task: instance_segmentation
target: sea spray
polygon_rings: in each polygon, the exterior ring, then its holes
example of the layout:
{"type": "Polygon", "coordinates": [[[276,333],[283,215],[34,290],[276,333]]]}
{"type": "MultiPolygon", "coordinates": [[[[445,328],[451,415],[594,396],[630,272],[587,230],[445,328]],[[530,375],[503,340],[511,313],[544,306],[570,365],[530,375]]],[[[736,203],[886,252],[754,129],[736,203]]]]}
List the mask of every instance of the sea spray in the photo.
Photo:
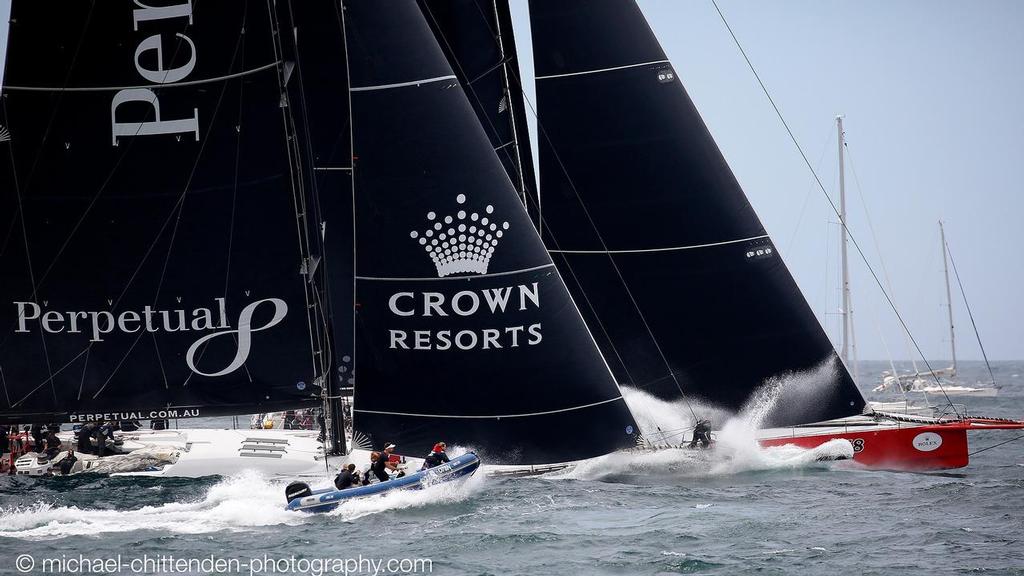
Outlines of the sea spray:
{"type": "Polygon", "coordinates": [[[828,466],[824,461],[852,457],[852,448],[846,440],[832,440],[812,449],[805,449],[790,445],[775,447],[762,447],[758,441],[758,430],[784,411],[799,410],[800,403],[813,401],[814,393],[824,386],[834,385],[837,367],[831,358],[811,370],[781,375],[770,379],[757,389],[745,406],[736,414],[692,401],[664,401],[642,391],[623,387],[623,396],[630,408],[645,439],[657,449],[621,452],[583,462],[557,475],[564,477],[595,479],[623,476],[664,475],[666,471],[678,477],[736,474],[749,471],[828,466]],[[684,447],[695,425],[694,417],[711,420],[715,429],[715,447],[710,450],[694,450],[684,447]]]}
{"type": "Polygon", "coordinates": [[[0,509],[0,537],[35,539],[40,538],[59,538],[78,535],[95,535],[114,532],[130,532],[138,530],[154,530],[185,534],[198,534],[276,525],[296,525],[305,521],[303,515],[285,511],[283,503],[284,483],[270,481],[256,473],[248,471],[224,479],[208,489],[202,497],[192,501],[174,502],[146,506],[132,510],[102,509],[85,509],[74,506],[58,506],[42,503],[26,508],[0,509]]]}

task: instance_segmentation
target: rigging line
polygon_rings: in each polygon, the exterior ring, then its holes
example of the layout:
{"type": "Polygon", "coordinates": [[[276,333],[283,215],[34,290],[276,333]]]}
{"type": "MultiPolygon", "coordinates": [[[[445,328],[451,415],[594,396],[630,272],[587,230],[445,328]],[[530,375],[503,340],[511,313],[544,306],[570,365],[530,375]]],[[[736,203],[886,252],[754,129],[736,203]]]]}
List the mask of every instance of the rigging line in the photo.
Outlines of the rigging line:
{"type": "Polygon", "coordinates": [[[946,250],[953,268],[956,279],[970,319],[988,371],[992,380],[993,386],[995,383],[995,377],[983,345],[980,336],[971,308],[967,299],[966,294],[948,243],[946,241],[946,250]]]}
{"type": "MultiPolygon", "coordinates": [[[[132,138],[124,148],[105,178],[76,222],[46,269],[40,278],[39,283],[40,286],[44,283],[78,230],[92,210],[99,198],[104,192],[130,150],[136,139],[132,138]]],[[[36,153],[36,158],[30,173],[28,182],[25,187],[30,183],[40,156],[39,154],[49,136],[50,126],[49,124],[39,148],[36,153]]],[[[51,125],[58,109],[63,98],[63,93],[58,99],[57,103],[54,107],[54,111],[51,117],[50,123],[51,125]]],[[[179,43],[174,52],[172,59],[176,57],[181,47],[181,43],[179,43]]],[[[185,24],[182,32],[187,32],[191,24],[185,24]]],[[[134,136],[137,137],[142,128],[141,122],[134,136]]],[[[147,119],[153,111],[146,111],[147,119]]],[[[35,297],[35,288],[33,291],[33,300],[35,297]]],[[[168,73],[171,71],[166,71],[165,78],[168,73]]],[[[74,59],[71,65],[74,66],[74,59]]]]}
{"type": "MultiPolygon", "coordinates": [[[[352,344],[350,368],[352,376],[354,382],[357,359],[356,349],[357,317],[355,313],[357,302],[357,282],[356,278],[357,256],[357,236],[356,183],[357,169],[355,160],[353,111],[352,104],[352,95],[350,89],[346,92],[347,104],[347,115],[350,170],[351,222],[352,264],[351,292],[352,298],[349,314],[351,321],[350,327],[352,340],[352,344]]],[[[340,0],[336,5],[336,18],[344,46],[346,86],[351,86],[351,73],[348,38],[344,13],[344,0],[340,0]]],[[[344,404],[340,403],[338,412],[341,416],[340,428],[342,433],[341,438],[331,438],[336,443],[340,442],[342,449],[342,453],[347,453],[348,449],[344,433],[345,424],[344,417],[344,404]]],[[[354,417],[353,413],[351,425],[354,446],[355,429],[354,417]]],[[[355,405],[356,387],[353,383],[352,394],[352,405],[355,405]]],[[[330,412],[333,420],[334,411],[330,412]]],[[[333,373],[330,378],[335,379],[333,373]]]]}
{"type": "MultiPolygon", "coordinates": [[[[227,299],[229,289],[237,204],[237,195],[239,184],[239,172],[241,141],[242,140],[241,131],[245,82],[239,82],[238,112],[236,122],[236,146],[234,154],[234,162],[231,205],[231,211],[229,219],[227,251],[226,255],[223,298],[227,299]]],[[[239,39],[236,45],[236,53],[240,52],[240,58],[243,68],[245,64],[245,32],[248,21],[248,2],[243,6],[242,23],[239,39]]],[[[208,347],[209,342],[204,342],[198,353],[197,365],[202,362],[208,347]]],[[[254,380],[246,362],[242,366],[250,383],[254,380]]],[[[188,385],[195,373],[191,373],[185,379],[183,387],[188,385]]],[[[231,333],[231,337],[237,347],[238,342],[236,333],[231,333]]],[[[165,387],[167,387],[166,373],[164,375],[165,387]]],[[[155,332],[152,337],[156,346],[155,332]]],[[[164,369],[161,361],[161,370],[163,373],[164,369]]],[[[157,348],[158,362],[160,354],[157,348]]]]}
{"type": "MultiPolygon", "coordinates": [[[[285,137],[285,145],[287,152],[291,191],[296,220],[295,224],[299,249],[307,275],[307,279],[311,277],[312,261],[309,248],[308,230],[305,219],[306,216],[302,167],[302,160],[293,116],[283,66],[277,72],[280,96],[282,100],[281,115],[285,137]]],[[[315,352],[318,337],[314,335],[316,323],[311,321],[309,285],[307,281],[303,281],[303,289],[306,308],[305,313],[309,336],[309,342],[311,353],[311,367],[315,376],[318,368],[315,352]]],[[[276,4],[273,0],[267,0],[266,5],[270,22],[275,57],[280,61],[284,52],[276,4]]]]}
{"type": "MultiPolygon", "coordinates": [[[[462,64],[456,56],[456,52],[448,39],[435,15],[431,9],[429,3],[422,3],[421,5],[429,15],[440,37],[448,51],[452,56],[452,60],[458,69],[458,74],[464,78],[468,78],[462,64]]],[[[472,84],[467,83],[463,92],[468,92],[481,110],[489,110],[490,108],[486,106],[472,84]]],[[[491,141],[490,134],[499,135],[497,127],[489,114],[485,114],[484,117],[491,132],[487,133],[488,141],[491,141]]],[[[486,18],[481,11],[481,16],[497,44],[497,37],[486,18]]],[[[501,151],[510,163],[517,162],[507,148],[501,151]]],[[[521,165],[516,164],[520,169],[520,180],[522,180],[521,169],[521,165]]],[[[512,117],[511,110],[511,101],[510,104],[510,118],[512,117]]],[[[499,56],[501,48],[499,44],[499,56]]],[[[525,189],[523,192],[525,196],[525,189]]]]}
{"type": "Polygon", "coordinates": [[[1020,435],[1011,439],[976,451],[968,454],[969,457],[985,451],[999,447],[1024,438],[1024,435],[1020,435]]]}
{"type": "Polygon", "coordinates": [[[610,263],[646,330],[654,346],[672,379],[695,420],[699,419],[696,414],[675,373],[665,355],[646,318],[616,262],[588,209],[567,168],[563,162],[552,139],[540,119],[532,103],[524,94],[524,100],[529,106],[537,121],[538,133],[545,138],[558,165],[574,194],[587,220],[595,234],[610,263]]]}
{"type": "MultiPolygon", "coordinates": [[[[524,102],[528,100],[523,89],[522,83],[517,75],[516,70],[506,65],[504,69],[506,96],[509,100],[509,116],[514,139],[517,143],[515,148],[524,206],[527,205],[527,197],[531,196],[528,192],[533,191],[537,199],[532,203],[536,205],[538,214],[537,219],[538,232],[543,238],[543,220],[541,208],[539,187],[536,181],[531,182],[528,189],[523,170],[522,155],[518,145],[519,133],[515,123],[515,114],[512,102],[513,97],[511,88],[513,83],[517,89],[517,94],[523,98],[524,102]]],[[[492,3],[495,11],[495,24],[499,29],[492,27],[478,1],[474,3],[484,23],[495,42],[499,43],[499,51],[504,57],[504,51],[500,43],[500,23],[497,13],[498,8],[496,0],[492,3]]],[[[512,53],[506,60],[510,62],[518,56],[512,53]]],[[[488,116],[488,122],[494,125],[488,116]]],[[[528,162],[534,162],[531,157],[528,162]]],[[[528,132],[525,137],[529,140],[528,132]]]]}
{"type": "MultiPolygon", "coordinates": [[[[856,188],[862,206],[872,239],[885,282],[886,287],[895,300],[895,294],[887,268],[881,250],[880,245],[860,183],[853,156],[848,141],[844,139],[843,143],[846,151],[846,156],[849,160],[851,171],[853,175],[856,188]]],[[[907,340],[907,333],[902,333],[907,350],[908,356],[913,357],[913,353],[907,340]]],[[[898,380],[898,375],[895,371],[895,367],[893,364],[894,375],[898,380]]],[[[890,355],[890,362],[892,365],[892,359],[890,355]]],[[[875,321],[877,325],[877,317],[875,321]]]]}
{"type": "MultiPolygon", "coordinates": [[[[798,235],[807,206],[814,189],[813,183],[811,183],[804,198],[798,218],[798,220],[786,248],[786,252],[790,254],[793,245],[798,235]]],[[[830,122],[828,131],[824,140],[821,153],[818,164],[819,171],[824,161],[825,155],[831,141],[832,126],[830,122]]]]}
{"type": "MultiPolygon", "coordinates": [[[[722,21],[779,119],[801,156],[836,215],[840,216],[840,211],[824,187],[818,175],[814,170],[807,156],[763,82],[718,5],[717,0],[711,0],[722,21]]],[[[931,367],[921,348],[911,333],[905,321],[887,292],[877,274],[870,265],[863,250],[844,220],[840,217],[840,225],[845,229],[848,236],[895,315],[910,337],[918,353],[932,374],[933,378],[939,386],[950,405],[953,404],[931,367]]],[[[957,417],[962,417],[956,410],[957,417]]]]}
{"type": "MultiPolygon", "coordinates": [[[[14,144],[13,139],[8,142],[18,208],[26,254],[26,260],[32,287],[31,300],[35,302],[39,286],[45,278],[45,274],[36,282],[29,243],[25,212],[15,168],[14,144]]],[[[57,101],[52,110],[42,139],[34,154],[33,162],[25,183],[26,192],[30,189],[33,178],[41,158],[43,150],[53,127],[62,99],[62,95],[57,101]]],[[[90,26],[96,4],[94,0],[90,4],[89,11],[84,23],[70,64],[64,78],[63,85],[66,86],[70,79],[90,26]]],[[[50,386],[54,401],[57,402],[56,388],[53,382],[53,373],[45,338],[44,330],[39,332],[49,377],[50,386]]],[[[6,106],[6,98],[3,98],[4,116],[8,117],[6,106]]]]}
{"type": "Polygon", "coordinates": [[[10,398],[3,372],[2,365],[0,365],[0,384],[2,384],[4,389],[5,397],[9,408],[11,405],[10,398]]]}
{"type": "MultiPolygon", "coordinates": [[[[210,138],[204,138],[196,155],[194,162],[182,191],[156,236],[130,278],[124,289],[115,302],[111,309],[116,308],[120,301],[125,295],[139,272],[152,253],[173,218],[174,224],[167,247],[167,251],[153,300],[155,306],[164,282],[168,265],[171,257],[186,198],[210,138]]],[[[140,331],[121,359],[114,368],[106,380],[94,394],[91,398],[96,399],[109,384],[136,347],[144,332],[140,331]]],[[[225,82],[222,87],[212,114],[211,125],[215,124],[229,84],[225,82]]],[[[232,57],[231,66],[233,67],[237,59],[241,38],[239,38],[232,57]]]]}
{"type": "MultiPolygon", "coordinates": [[[[591,313],[591,316],[597,320],[599,328],[604,335],[606,340],[617,358],[631,384],[636,387],[635,381],[629,371],[627,366],[601,320],[596,310],[586,292],[575,271],[569,263],[567,258],[562,259],[580,290],[585,302],[591,313]]],[[[538,212],[538,234],[542,234],[544,220],[539,203],[539,198],[535,199],[533,195],[527,193],[526,183],[522,173],[522,164],[517,164],[520,170],[519,178],[523,186],[522,191],[524,199],[535,204],[538,212]]],[[[518,89],[518,94],[522,95],[525,102],[530,103],[523,90],[521,82],[515,72],[506,67],[506,80],[510,79],[514,81],[518,89]]],[[[618,387],[617,379],[612,371],[600,349],[589,327],[584,320],[584,325],[607,368],[609,375],[618,387]]],[[[430,15],[439,33],[440,37],[453,55],[455,54],[450,43],[441,28],[434,15],[427,5],[427,11],[430,15]]],[[[482,10],[477,3],[475,3],[485,24],[488,28],[493,38],[497,39],[497,34],[490,24],[482,10]]],[[[482,109],[486,109],[475,90],[472,86],[469,86],[469,91],[482,109]]],[[[485,119],[493,132],[497,134],[497,130],[489,115],[485,115],[485,119]]],[[[556,248],[560,248],[554,234],[549,230],[548,234],[556,248]]],[[[457,58],[453,58],[461,73],[465,78],[465,74],[460,63],[457,58]]],[[[559,274],[562,284],[568,292],[568,288],[565,283],[565,279],[559,274]]],[[[509,160],[513,160],[506,147],[504,152],[509,160]]],[[[524,207],[527,212],[527,216],[529,219],[529,211],[525,202],[524,207]]],[[[554,262],[549,252],[548,256],[553,267],[554,262]]],[[[530,104],[534,117],[537,117],[536,112],[530,104]]],[[[511,176],[508,177],[514,189],[515,185],[511,181],[511,176]]],[[[515,148],[518,155],[518,144],[515,148]]],[[[575,303],[570,293],[570,299],[575,303]]],[[[582,316],[577,307],[577,312],[582,316]]],[[[508,94],[510,100],[512,96],[508,94]]],[[[512,106],[510,101],[510,111],[512,106]]],[[[509,117],[514,117],[511,113],[509,117]]],[[[554,270],[558,271],[557,266],[554,270]]]]}
{"type": "MultiPolygon", "coordinates": [[[[20,218],[27,267],[32,288],[31,300],[35,301],[38,288],[32,262],[26,219],[22,196],[21,188],[19,184],[15,167],[14,143],[13,138],[8,144],[11,167],[11,172],[17,200],[17,214],[20,218]]],[[[47,380],[50,384],[54,402],[58,402],[55,385],[53,383],[53,372],[45,337],[45,330],[40,330],[40,338],[49,376],[47,380]]],[[[8,116],[6,104],[6,98],[4,98],[2,104],[4,108],[4,117],[8,116]]],[[[6,343],[7,336],[4,340],[6,343]]]]}

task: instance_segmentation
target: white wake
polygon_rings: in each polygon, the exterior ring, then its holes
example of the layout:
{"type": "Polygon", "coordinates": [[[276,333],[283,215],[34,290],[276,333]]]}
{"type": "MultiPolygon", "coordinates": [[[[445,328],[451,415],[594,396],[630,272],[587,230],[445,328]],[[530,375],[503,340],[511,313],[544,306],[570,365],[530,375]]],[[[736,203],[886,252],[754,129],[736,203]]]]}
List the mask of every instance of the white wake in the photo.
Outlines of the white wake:
{"type": "Polygon", "coordinates": [[[770,379],[756,391],[751,400],[736,414],[715,407],[684,401],[666,402],[637,389],[623,388],[623,394],[644,437],[660,449],[620,452],[586,461],[556,475],[560,477],[587,479],[653,474],[663,478],[667,473],[680,477],[726,475],[755,471],[831,466],[833,460],[853,458],[852,444],[844,440],[832,440],[812,449],[805,449],[794,446],[762,447],[757,440],[757,431],[764,425],[768,414],[780,415],[790,407],[799,407],[801,403],[812,402],[824,387],[833,386],[837,376],[834,362],[827,361],[814,369],[770,379]],[[713,422],[715,446],[710,451],[677,447],[690,441],[695,423],[694,416],[713,422]]]}
{"type": "Polygon", "coordinates": [[[289,526],[299,525],[334,515],[333,521],[346,521],[385,511],[456,502],[466,499],[478,490],[484,480],[481,473],[464,481],[447,483],[420,490],[400,490],[380,496],[370,497],[344,503],[327,516],[285,510],[285,482],[268,479],[254,472],[244,472],[223,480],[208,489],[205,495],[193,501],[171,502],[129,510],[96,509],[38,503],[30,506],[9,508],[0,505],[0,538],[38,539],[151,530],[180,534],[200,534],[224,531],[243,531],[260,527],[280,525],[289,526]]]}

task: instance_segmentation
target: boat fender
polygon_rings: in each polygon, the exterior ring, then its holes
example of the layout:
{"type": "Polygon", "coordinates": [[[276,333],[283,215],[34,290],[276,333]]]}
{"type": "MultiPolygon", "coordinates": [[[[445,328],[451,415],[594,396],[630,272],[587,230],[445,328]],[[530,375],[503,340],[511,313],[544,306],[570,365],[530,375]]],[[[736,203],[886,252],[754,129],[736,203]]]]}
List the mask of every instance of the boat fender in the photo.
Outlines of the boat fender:
{"type": "Polygon", "coordinates": [[[286,501],[289,502],[297,498],[301,498],[312,495],[312,491],[308,484],[301,482],[291,482],[286,488],[286,501]]]}

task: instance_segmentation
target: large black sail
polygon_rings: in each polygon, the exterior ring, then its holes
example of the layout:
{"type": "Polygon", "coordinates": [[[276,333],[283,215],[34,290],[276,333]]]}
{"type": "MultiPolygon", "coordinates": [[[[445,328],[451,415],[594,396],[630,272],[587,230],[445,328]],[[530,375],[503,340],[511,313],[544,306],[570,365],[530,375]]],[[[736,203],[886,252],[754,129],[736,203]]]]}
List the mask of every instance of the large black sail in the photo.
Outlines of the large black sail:
{"type": "Polygon", "coordinates": [[[405,453],[427,452],[436,440],[477,447],[490,463],[548,463],[574,460],[607,453],[632,443],[635,425],[622,397],[457,80],[414,1],[379,2],[358,0],[344,3],[350,68],[356,217],[357,379],[353,422],[357,441],[394,442],[405,453]]]}
{"type": "Polygon", "coordinates": [[[315,349],[306,278],[301,274],[304,256],[295,146],[288,146],[287,101],[281,90],[290,71],[283,59],[277,22],[266,1],[144,4],[140,2],[16,2],[13,7],[0,123],[10,138],[0,144],[0,384],[0,419],[11,421],[177,416],[252,412],[316,404],[315,349]]]}
{"type": "Polygon", "coordinates": [[[419,0],[425,16],[465,91],[510,179],[532,215],[534,203],[529,199],[535,196],[536,180],[527,128],[525,107],[519,75],[518,56],[508,0],[419,0]]]}
{"type": "Polygon", "coordinates": [[[582,308],[618,380],[665,398],[691,397],[729,409],[739,409],[764,382],[832,363],[809,401],[779,403],[768,419],[769,425],[803,423],[860,413],[865,402],[841,363],[709,133],[637,5],[629,0],[530,1],[540,128],[541,209],[545,242],[582,308]]]}

